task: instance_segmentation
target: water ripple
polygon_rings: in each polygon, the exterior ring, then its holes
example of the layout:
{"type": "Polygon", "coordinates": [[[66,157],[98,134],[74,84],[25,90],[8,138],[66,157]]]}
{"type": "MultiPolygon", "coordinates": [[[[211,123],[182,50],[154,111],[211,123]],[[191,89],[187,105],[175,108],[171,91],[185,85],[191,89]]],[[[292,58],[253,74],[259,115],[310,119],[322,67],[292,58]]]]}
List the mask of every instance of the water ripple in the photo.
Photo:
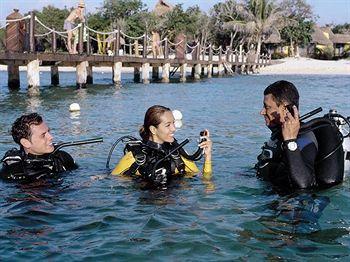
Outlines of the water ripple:
{"type": "MultiPolygon", "coordinates": [[[[301,112],[307,112],[321,105],[325,110],[335,106],[339,112],[350,115],[348,104],[348,76],[240,76],[232,78],[215,78],[203,81],[183,84],[134,84],[127,77],[120,90],[105,84],[111,75],[95,74],[95,85],[84,90],[76,90],[71,86],[76,74],[62,73],[62,87],[41,86],[39,94],[29,95],[24,87],[17,91],[10,91],[5,87],[0,88],[0,133],[1,137],[0,152],[15,146],[8,132],[15,117],[25,112],[37,111],[45,116],[57,141],[65,141],[100,136],[104,137],[104,143],[71,148],[67,149],[81,166],[78,170],[65,174],[59,179],[28,185],[0,182],[0,260],[9,261],[63,260],[76,261],[165,261],[260,261],[349,260],[350,248],[350,179],[346,179],[342,185],[312,194],[281,196],[275,194],[269,186],[256,178],[252,169],[261,146],[269,134],[259,114],[262,104],[262,92],[266,86],[276,80],[285,79],[295,83],[301,93],[301,112]],[[163,104],[183,112],[183,127],[175,133],[179,141],[189,137],[192,142],[185,147],[190,151],[195,150],[199,131],[205,128],[210,128],[213,142],[213,178],[209,180],[199,176],[174,181],[166,191],[147,190],[135,180],[108,175],[109,171],[104,168],[108,152],[113,142],[122,135],[138,136],[137,131],[142,122],[145,109],[154,104],[163,104]],[[82,109],[79,115],[71,115],[68,110],[69,105],[77,101],[82,109]]],[[[112,166],[122,154],[122,146],[119,146],[112,157],[112,166]]],[[[51,75],[43,73],[43,84],[48,83],[51,75]]]]}

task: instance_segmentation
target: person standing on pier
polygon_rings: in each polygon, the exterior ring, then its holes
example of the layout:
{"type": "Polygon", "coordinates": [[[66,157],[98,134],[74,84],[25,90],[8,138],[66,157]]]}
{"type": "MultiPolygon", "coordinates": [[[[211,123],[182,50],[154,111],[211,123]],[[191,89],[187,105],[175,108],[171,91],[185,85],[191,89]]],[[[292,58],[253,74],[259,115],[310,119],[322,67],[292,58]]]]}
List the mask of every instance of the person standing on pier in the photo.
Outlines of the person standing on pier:
{"type": "Polygon", "coordinates": [[[53,143],[53,137],[50,132],[49,128],[40,115],[36,113],[32,113],[30,114],[21,116],[13,123],[11,133],[15,142],[20,145],[20,149],[12,149],[6,152],[1,161],[3,165],[0,171],[0,178],[12,181],[35,181],[41,178],[49,177],[61,172],[75,169],[78,167],[72,157],[67,152],[60,150],[55,150],[55,147],[53,143]]]}
{"type": "Polygon", "coordinates": [[[76,8],[72,11],[71,12],[64,22],[64,29],[67,30],[68,35],[67,42],[68,50],[70,54],[75,54],[77,53],[77,49],[75,44],[73,43],[72,45],[72,41],[73,33],[75,33],[71,30],[74,29],[76,21],[78,21],[82,23],[86,22],[85,21],[84,11],[85,5],[83,0],[80,0],[80,1],[77,8],[76,8]]]}
{"type": "Polygon", "coordinates": [[[161,45],[160,37],[159,33],[153,30],[152,33],[152,48],[153,58],[158,58],[159,55],[162,56],[162,52],[161,45]]]}

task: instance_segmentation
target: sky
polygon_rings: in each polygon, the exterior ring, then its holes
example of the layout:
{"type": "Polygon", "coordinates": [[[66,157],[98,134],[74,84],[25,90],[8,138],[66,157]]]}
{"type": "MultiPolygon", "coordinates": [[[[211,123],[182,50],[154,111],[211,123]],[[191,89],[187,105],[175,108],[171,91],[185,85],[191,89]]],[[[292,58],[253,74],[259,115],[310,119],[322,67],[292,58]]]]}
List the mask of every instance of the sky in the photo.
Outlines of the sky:
{"type": "MultiPolygon", "coordinates": [[[[317,22],[321,26],[332,23],[337,24],[350,23],[350,0],[306,0],[312,7],[315,14],[319,17],[317,22]]],[[[0,0],[0,25],[3,25],[6,17],[8,15],[12,12],[14,8],[18,8],[22,14],[34,9],[39,10],[50,4],[60,8],[76,6],[80,0],[0,0]]],[[[217,0],[167,0],[167,2],[174,5],[181,3],[185,9],[190,6],[198,5],[202,10],[207,12],[213,5],[219,2],[224,2],[217,0]]],[[[95,12],[97,8],[102,6],[103,0],[85,0],[87,12],[95,12]]],[[[158,1],[156,0],[143,0],[149,9],[152,9],[158,1]]]]}

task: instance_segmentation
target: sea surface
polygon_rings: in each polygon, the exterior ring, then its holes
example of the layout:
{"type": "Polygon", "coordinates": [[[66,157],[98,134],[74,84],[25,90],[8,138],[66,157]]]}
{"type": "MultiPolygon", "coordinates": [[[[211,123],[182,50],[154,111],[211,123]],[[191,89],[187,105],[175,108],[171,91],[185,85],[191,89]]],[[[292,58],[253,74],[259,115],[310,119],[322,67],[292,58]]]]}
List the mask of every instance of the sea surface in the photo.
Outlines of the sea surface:
{"type": "MultiPolygon", "coordinates": [[[[94,73],[94,85],[80,90],[75,89],[75,73],[60,73],[61,87],[50,87],[50,73],[41,73],[41,86],[37,94],[29,93],[26,87],[25,73],[21,72],[22,87],[18,90],[8,90],[7,85],[7,72],[0,72],[0,156],[15,145],[9,131],[14,120],[23,113],[38,112],[44,116],[57,142],[103,137],[103,143],[64,148],[76,159],[80,169],[63,174],[60,178],[29,184],[19,184],[0,181],[0,261],[243,261],[350,261],[350,183],[348,175],[342,184],[327,190],[284,196],[277,195],[269,185],[257,179],[253,168],[263,143],[270,135],[259,112],[262,108],[263,90],[272,82],[283,79],[292,81],[300,91],[302,115],[322,105],[325,114],[331,108],[336,108],[343,115],[350,116],[349,95],[350,76],[303,75],[299,76],[288,75],[266,76],[253,75],[205,79],[196,82],[180,83],[176,81],[169,84],[153,83],[146,85],[132,82],[132,75],[124,75],[121,89],[111,85],[111,73],[94,73]],[[110,169],[106,169],[106,159],[113,142],[123,135],[138,136],[137,130],[142,123],[145,111],[154,104],[161,104],[181,111],[183,115],[183,126],[175,134],[179,141],[189,138],[191,142],[184,147],[191,152],[196,150],[196,141],[202,129],[209,128],[213,143],[213,178],[207,181],[200,175],[175,181],[164,191],[145,189],[131,179],[109,175],[110,169]],[[81,113],[69,113],[69,104],[80,103],[81,113]]],[[[113,167],[122,155],[123,145],[119,144],[111,160],[113,167]]]]}

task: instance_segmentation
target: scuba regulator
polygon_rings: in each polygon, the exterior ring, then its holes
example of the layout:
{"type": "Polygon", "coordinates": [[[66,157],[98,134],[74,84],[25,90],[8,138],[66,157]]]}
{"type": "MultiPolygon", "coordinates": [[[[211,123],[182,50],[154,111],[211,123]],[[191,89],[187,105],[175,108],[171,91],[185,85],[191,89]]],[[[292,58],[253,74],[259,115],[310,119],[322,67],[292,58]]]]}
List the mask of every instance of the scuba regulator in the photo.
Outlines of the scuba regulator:
{"type": "MultiPolygon", "coordinates": [[[[204,151],[202,148],[198,147],[198,148],[194,154],[190,155],[182,148],[184,147],[180,147],[179,150],[180,154],[187,159],[193,161],[197,161],[201,159],[203,155],[204,151]]],[[[208,135],[206,130],[204,130],[200,132],[200,135],[198,143],[199,144],[205,141],[207,141],[206,136],[208,135]]],[[[175,143],[177,143],[176,140],[175,143]]]]}

